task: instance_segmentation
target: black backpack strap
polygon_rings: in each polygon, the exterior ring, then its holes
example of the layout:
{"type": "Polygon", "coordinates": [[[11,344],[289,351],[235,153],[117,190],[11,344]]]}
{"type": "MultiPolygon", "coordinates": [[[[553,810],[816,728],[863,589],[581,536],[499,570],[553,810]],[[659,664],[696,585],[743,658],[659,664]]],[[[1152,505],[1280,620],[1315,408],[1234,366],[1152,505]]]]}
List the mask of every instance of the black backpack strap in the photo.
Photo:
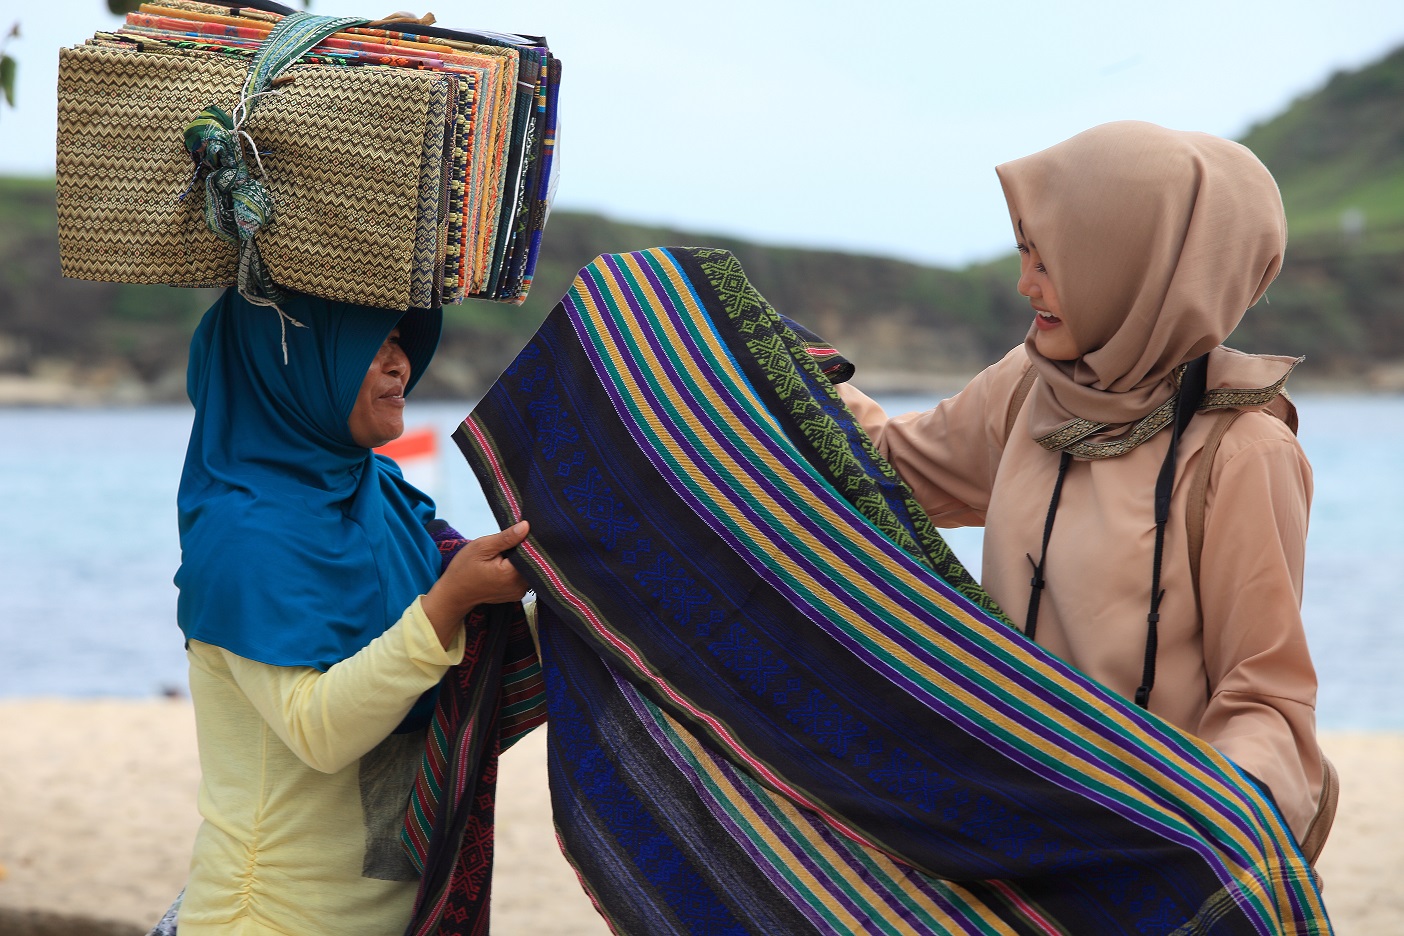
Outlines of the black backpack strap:
{"type": "Polygon", "coordinates": [[[1061,453],[1056,479],[1045,520],[1040,558],[1036,563],[1030,554],[1025,553],[1033,569],[1029,604],[1023,633],[1030,640],[1035,640],[1041,595],[1046,583],[1043,572],[1047,556],[1047,552],[1066,474],[1073,455],[1065,451],[1061,453]]]}
{"type": "Polygon", "coordinates": [[[1155,678],[1155,664],[1158,642],[1159,607],[1165,591],[1160,586],[1165,530],[1168,522],[1174,483],[1179,438],[1200,404],[1206,391],[1208,358],[1207,353],[1187,364],[1181,376],[1175,414],[1174,428],[1166,455],[1157,478],[1155,493],[1155,513],[1156,531],[1147,637],[1141,684],[1135,692],[1135,704],[1146,709],[1155,678]]]}

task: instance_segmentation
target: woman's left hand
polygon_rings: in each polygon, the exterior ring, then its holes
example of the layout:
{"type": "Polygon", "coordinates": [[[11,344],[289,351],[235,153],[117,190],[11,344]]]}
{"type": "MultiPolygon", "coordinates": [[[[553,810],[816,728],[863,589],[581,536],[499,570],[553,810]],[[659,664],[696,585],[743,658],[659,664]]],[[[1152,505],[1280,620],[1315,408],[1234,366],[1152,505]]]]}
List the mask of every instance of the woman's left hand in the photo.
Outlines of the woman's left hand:
{"type": "Polygon", "coordinates": [[[522,521],[503,531],[472,540],[457,553],[443,574],[421,601],[421,606],[446,648],[451,644],[469,611],[478,605],[519,601],[530,587],[503,553],[519,545],[525,538],[529,530],[528,522],[522,521]]]}

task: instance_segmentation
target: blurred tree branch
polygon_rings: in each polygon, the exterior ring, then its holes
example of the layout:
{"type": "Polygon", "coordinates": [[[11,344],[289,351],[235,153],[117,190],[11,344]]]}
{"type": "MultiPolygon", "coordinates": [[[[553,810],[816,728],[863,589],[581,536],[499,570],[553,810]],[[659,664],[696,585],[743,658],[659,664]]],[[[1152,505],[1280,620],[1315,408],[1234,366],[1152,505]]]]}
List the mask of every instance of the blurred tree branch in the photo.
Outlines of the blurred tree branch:
{"type": "Polygon", "coordinates": [[[0,92],[3,96],[5,102],[9,107],[14,107],[14,90],[16,66],[14,58],[5,54],[5,50],[11,40],[21,37],[19,23],[15,22],[0,43],[0,92]]]}

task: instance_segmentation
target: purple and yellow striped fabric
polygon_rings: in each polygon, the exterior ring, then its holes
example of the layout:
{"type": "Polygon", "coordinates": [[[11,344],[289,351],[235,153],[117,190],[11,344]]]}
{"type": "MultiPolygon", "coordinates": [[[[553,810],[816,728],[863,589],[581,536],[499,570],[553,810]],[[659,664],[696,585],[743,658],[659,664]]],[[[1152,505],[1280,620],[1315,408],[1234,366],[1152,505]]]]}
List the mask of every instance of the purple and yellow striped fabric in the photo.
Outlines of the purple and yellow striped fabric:
{"type": "Polygon", "coordinates": [[[548,708],[552,802],[562,846],[600,910],[618,933],[1143,933],[1322,934],[1331,932],[1314,876],[1269,799],[1215,750],[1121,699],[1021,637],[972,581],[850,416],[814,359],[815,343],[793,333],[750,285],[736,260],[724,251],[672,248],[601,258],[583,271],[561,303],[456,434],[502,524],[528,519],[532,529],[515,560],[536,591],[548,708]]]}

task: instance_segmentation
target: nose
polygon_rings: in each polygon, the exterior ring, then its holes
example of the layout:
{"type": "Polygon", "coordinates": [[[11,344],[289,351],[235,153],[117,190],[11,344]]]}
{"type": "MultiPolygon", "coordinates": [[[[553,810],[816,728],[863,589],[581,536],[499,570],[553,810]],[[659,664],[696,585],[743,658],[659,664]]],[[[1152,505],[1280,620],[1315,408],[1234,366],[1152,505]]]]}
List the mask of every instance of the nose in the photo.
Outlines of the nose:
{"type": "Polygon", "coordinates": [[[1026,258],[1021,264],[1020,276],[1017,283],[1017,290],[1021,296],[1032,299],[1042,299],[1041,288],[1034,273],[1033,265],[1026,258]]]}
{"type": "Polygon", "coordinates": [[[397,342],[388,342],[381,350],[379,362],[382,372],[399,378],[407,382],[410,374],[410,366],[407,355],[397,342]]]}

